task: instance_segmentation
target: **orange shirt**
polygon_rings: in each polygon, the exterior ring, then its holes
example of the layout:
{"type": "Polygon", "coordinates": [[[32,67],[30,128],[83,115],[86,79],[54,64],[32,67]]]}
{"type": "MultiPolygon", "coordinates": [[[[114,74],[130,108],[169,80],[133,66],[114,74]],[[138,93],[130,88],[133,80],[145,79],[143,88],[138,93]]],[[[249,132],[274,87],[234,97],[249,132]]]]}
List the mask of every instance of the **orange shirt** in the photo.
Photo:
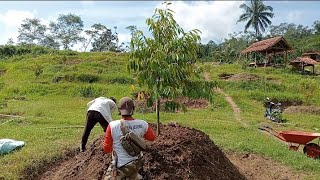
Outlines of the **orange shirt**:
{"type": "MultiPolygon", "coordinates": [[[[113,140],[110,125],[108,125],[105,135],[105,136],[103,144],[103,149],[105,153],[111,153],[113,149],[113,140]]],[[[148,124],[148,128],[145,134],[144,133],[144,138],[147,140],[151,141],[155,140],[156,137],[154,132],[152,128],[148,124]]],[[[128,121],[133,120],[135,119],[131,117],[124,120],[128,121]]]]}

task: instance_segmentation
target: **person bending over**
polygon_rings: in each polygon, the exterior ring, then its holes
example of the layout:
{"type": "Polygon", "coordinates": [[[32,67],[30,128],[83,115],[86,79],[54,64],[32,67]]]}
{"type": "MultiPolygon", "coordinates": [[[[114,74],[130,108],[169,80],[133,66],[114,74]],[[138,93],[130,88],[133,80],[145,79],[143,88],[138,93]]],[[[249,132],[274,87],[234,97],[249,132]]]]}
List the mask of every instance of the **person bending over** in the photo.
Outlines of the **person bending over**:
{"type": "Polygon", "coordinates": [[[110,98],[100,97],[90,101],[87,105],[88,109],[87,112],[86,123],[85,128],[83,133],[80,147],[80,151],[83,152],[86,150],[86,146],[88,139],[89,136],[92,129],[96,124],[97,123],[99,123],[103,129],[104,133],[105,132],[108,125],[112,120],[112,112],[117,109],[116,103],[116,99],[112,97],[110,98]]]}

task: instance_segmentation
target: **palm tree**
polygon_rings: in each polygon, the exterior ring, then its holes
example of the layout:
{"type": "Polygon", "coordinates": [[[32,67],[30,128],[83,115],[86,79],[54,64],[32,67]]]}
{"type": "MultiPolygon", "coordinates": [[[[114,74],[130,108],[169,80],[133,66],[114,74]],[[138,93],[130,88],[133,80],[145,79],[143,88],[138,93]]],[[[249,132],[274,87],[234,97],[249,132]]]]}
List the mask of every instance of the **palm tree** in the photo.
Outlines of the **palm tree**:
{"type": "Polygon", "coordinates": [[[271,20],[270,19],[274,16],[273,9],[271,6],[267,6],[263,4],[262,0],[251,0],[251,2],[250,6],[249,6],[245,4],[240,5],[240,8],[245,10],[245,14],[240,15],[239,20],[236,22],[242,22],[246,21],[247,22],[245,26],[245,31],[251,26],[255,31],[256,39],[260,34],[261,36],[261,31],[265,33],[266,28],[271,24],[271,20]]]}

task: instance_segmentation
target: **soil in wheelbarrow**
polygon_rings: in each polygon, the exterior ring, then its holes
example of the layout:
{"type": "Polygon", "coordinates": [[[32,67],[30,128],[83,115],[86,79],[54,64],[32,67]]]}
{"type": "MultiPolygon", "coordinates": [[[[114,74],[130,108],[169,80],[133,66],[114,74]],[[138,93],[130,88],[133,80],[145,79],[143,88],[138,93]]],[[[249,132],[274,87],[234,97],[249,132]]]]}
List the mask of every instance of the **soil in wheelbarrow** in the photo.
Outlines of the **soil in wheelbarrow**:
{"type": "MultiPolygon", "coordinates": [[[[245,178],[233,164],[228,159],[222,151],[210,140],[209,136],[200,131],[178,125],[173,123],[168,125],[161,125],[162,135],[157,137],[156,141],[148,143],[150,149],[144,153],[144,158],[145,162],[143,169],[140,173],[145,179],[153,179],[157,180],[168,179],[229,179],[240,180],[245,178]]],[[[102,137],[95,140],[85,153],[80,153],[63,162],[58,163],[51,167],[37,179],[66,179],[70,180],[93,179],[102,179],[110,163],[111,158],[110,155],[105,155],[100,148],[104,137],[102,137]]],[[[24,177],[27,179],[32,179],[32,177],[24,177]]]]}

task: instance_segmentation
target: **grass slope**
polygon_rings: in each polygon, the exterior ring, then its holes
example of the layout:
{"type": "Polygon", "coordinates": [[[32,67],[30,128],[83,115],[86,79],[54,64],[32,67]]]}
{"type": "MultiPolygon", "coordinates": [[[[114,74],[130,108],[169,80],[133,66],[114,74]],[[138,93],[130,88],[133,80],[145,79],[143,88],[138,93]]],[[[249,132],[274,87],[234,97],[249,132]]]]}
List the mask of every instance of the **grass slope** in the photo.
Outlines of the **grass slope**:
{"type": "MultiPolygon", "coordinates": [[[[118,99],[124,96],[131,96],[131,84],[136,82],[126,71],[127,56],[123,54],[105,53],[82,53],[69,56],[63,55],[19,56],[0,62],[0,69],[5,69],[6,73],[0,76],[0,113],[21,115],[26,118],[19,118],[4,124],[9,119],[0,119],[0,138],[8,138],[22,140],[27,143],[24,148],[9,155],[0,156],[0,179],[18,179],[22,171],[27,167],[35,170],[49,162],[54,161],[69,150],[77,148],[84,128],[63,128],[67,126],[84,126],[86,111],[86,103],[96,96],[114,96],[118,99]]],[[[253,69],[243,70],[237,65],[230,65],[216,66],[209,64],[199,64],[210,74],[210,78],[217,81],[222,89],[233,97],[236,103],[241,109],[241,119],[251,126],[244,128],[234,118],[232,110],[222,95],[217,95],[213,104],[208,109],[196,109],[183,113],[161,113],[161,122],[166,123],[173,121],[202,130],[210,136],[214,142],[225,150],[231,150],[257,153],[263,155],[269,156],[276,160],[297,170],[305,171],[310,175],[309,179],[314,179],[319,176],[320,161],[313,160],[300,153],[289,151],[285,145],[272,138],[261,133],[257,129],[259,123],[264,122],[262,101],[267,96],[280,99],[300,100],[307,104],[320,105],[319,77],[305,77],[286,70],[260,69],[253,69]],[[220,73],[241,73],[239,72],[253,73],[265,79],[270,77],[272,81],[261,80],[253,83],[244,81],[240,82],[228,82],[217,79],[220,73]],[[303,91],[313,89],[311,94],[303,91]]],[[[319,127],[319,117],[309,114],[284,114],[292,125],[281,126],[277,129],[296,129],[312,131],[319,127]]],[[[153,112],[152,114],[135,114],[136,118],[146,119],[150,122],[155,122],[156,116],[153,112]]],[[[89,138],[92,139],[103,134],[102,129],[97,125],[89,138]]],[[[115,113],[114,119],[120,118],[115,113]]]]}

